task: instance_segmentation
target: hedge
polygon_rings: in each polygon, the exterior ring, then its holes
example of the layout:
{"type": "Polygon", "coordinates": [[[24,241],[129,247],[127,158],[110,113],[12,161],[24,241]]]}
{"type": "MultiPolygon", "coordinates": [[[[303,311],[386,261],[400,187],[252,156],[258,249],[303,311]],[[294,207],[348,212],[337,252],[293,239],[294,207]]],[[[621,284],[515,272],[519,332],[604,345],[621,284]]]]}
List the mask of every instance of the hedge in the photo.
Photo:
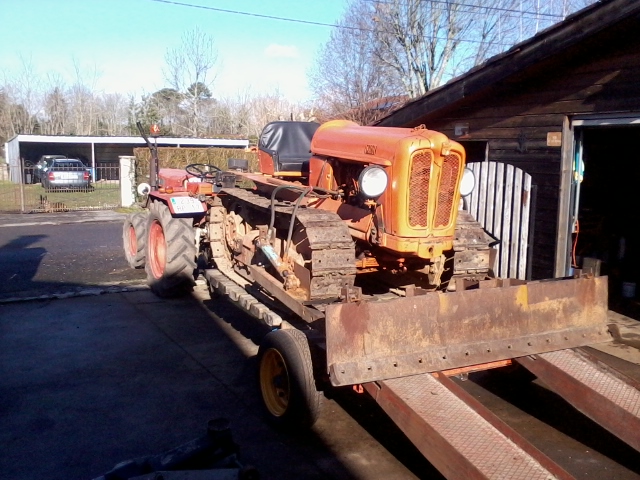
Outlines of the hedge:
{"type": "MultiPolygon", "coordinates": [[[[218,148],[191,148],[169,147],[158,147],[159,164],[160,168],[185,168],[187,165],[197,163],[214,165],[224,170],[227,170],[227,161],[232,158],[249,160],[249,171],[254,172],[258,170],[258,160],[257,153],[245,151],[240,149],[218,148]]],[[[148,148],[139,147],[141,148],[134,148],[134,153],[136,160],[136,179],[138,182],[143,181],[148,181],[149,171],[150,152],[148,148]]]]}

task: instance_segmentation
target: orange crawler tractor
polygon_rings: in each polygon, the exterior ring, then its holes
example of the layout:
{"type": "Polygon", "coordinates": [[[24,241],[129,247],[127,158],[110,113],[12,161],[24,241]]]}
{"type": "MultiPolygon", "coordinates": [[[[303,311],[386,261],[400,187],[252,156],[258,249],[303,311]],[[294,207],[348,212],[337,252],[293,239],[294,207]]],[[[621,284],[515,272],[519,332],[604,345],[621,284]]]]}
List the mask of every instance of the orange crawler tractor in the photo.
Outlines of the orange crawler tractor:
{"type": "Polygon", "coordinates": [[[193,164],[184,170],[158,169],[154,146],[147,140],[154,154],[145,205],[148,212],[129,216],[124,227],[125,252],[131,267],[145,267],[150,287],[159,296],[171,296],[190,291],[197,273],[204,273],[212,293],[221,294],[271,328],[259,348],[260,392],[269,417],[276,423],[296,426],[313,424],[318,414],[322,386],[371,384],[433,372],[464,372],[502,365],[514,358],[571,348],[609,339],[606,326],[607,296],[606,279],[594,277],[528,282],[492,278],[490,237],[461,206],[461,198],[473,188],[473,174],[465,168],[465,149],[442,134],[427,129],[364,127],[345,120],[320,124],[300,122],[275,122],[266,126],[259,140],[259,173],[249,173],[242,161],[232,160],[228,172],[211,165],[193,164]]]}

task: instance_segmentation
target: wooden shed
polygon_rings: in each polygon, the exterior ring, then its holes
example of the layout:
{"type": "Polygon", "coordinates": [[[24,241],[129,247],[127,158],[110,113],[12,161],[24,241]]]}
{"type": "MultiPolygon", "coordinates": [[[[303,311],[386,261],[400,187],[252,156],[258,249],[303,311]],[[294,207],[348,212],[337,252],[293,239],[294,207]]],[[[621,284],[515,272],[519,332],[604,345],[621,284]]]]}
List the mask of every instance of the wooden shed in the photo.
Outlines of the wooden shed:
{"type": "Polygon", "coordinates": [[[467,147],[468,162],[500,162],[518,167],[530,175],[536,194],[529,235],[532,240],[529,276],[535,279],[567,275],[574,266],[580,267],[584,258],[601,259],[603,268],[616,282],[637,283],[640,254],[640,210],[636,204],[640,177],[640,115],[640,3],[636,0],[604,0],[570,16],[564,21],[519,44],[459,77],[415,100],[379,121],[377,125],[411,127],[425,124],[428,128],[444,132],[467,147]]]}

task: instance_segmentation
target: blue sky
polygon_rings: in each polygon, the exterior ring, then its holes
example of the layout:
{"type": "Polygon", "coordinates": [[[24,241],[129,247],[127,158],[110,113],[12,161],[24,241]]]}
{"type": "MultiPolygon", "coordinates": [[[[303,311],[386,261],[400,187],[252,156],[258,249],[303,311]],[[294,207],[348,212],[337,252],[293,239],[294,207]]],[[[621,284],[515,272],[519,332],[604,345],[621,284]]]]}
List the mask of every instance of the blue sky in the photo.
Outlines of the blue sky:
{"type": "MultiPolygon", "coordinates": [[[[216,40],[219,70],[213,90],[214,96],[227,97],[249,90],[256,92],[270,92],[278,89],[290,101],[303,101],[309,97],[307,76],[320,48],[328,39],[332,28],[234,14],[160,3],[149,0],[0,0],[0,15],[3,27],[0,31],[0,76],[15,77],[21,71],[23,62],[30,63],[42,79],[51,73],[62,77],[68,86],[75,81],[75,65],[80,67],[85,82],[92,84],[95,80],[97,89],[106,93],[150,93],[166,86],[162,72],[165,54],[168,48],[179,46],[183,34],[197,26],[216,40]]],[[[182,3],[332,24],[339,20],[347,0],[175,0],[182,3]]]]}

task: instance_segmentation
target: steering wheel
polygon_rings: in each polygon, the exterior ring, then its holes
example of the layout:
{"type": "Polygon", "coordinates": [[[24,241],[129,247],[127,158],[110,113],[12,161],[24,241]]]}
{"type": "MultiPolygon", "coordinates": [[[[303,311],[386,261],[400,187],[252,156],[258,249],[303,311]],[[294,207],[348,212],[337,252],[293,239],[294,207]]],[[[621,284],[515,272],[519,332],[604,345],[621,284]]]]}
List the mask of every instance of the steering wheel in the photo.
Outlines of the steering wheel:
{"type": "Polygon", "coordinates": [[[217,172],[223,171],[218,167],[211,164],[206,164],[196,163],[194,164],[190,164],[185,167],[186,172],[199,178],[203,180],[210,179],[215,179],[217,172]]]}

